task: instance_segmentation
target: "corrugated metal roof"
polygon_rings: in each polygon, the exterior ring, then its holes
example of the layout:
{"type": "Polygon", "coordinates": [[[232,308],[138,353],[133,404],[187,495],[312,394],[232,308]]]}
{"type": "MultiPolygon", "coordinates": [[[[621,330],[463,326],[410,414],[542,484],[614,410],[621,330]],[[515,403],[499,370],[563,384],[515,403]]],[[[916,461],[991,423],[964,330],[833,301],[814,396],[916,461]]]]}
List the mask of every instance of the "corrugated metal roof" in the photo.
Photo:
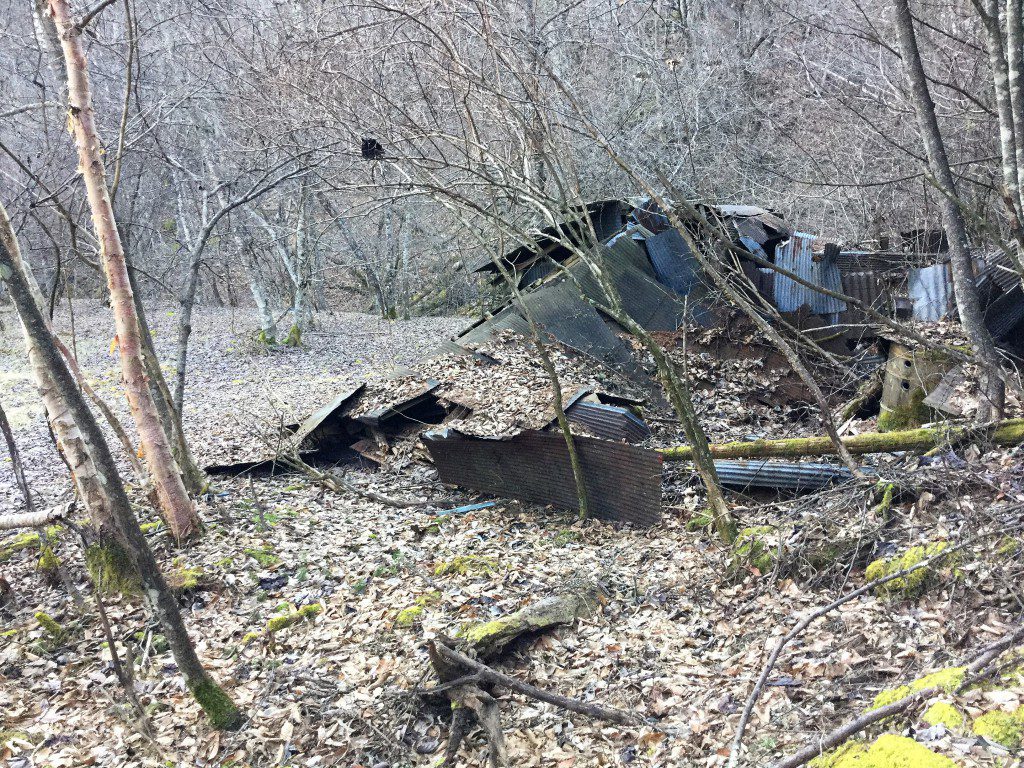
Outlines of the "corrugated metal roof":
{"type": "Polygon", "coordinates": [[[990,280],[1004,292],[1008,291],[1014,286],[1020,284],[1021,278],[1007,252],[1000,251],[986,257],[979,272],[979,283],[984,279],[990,280]]]}
{"type": "MultiPolygon", "coordinates": [[[[836,292],[842,292],[842,281],[840,271],[834,260],[815,261],[811,256],[816,238],[812,235],[797,232],[786,242],[777,246],[775,250],[775,262],[779,267],[794,273],[808,282],[836,292]]],[[[806,304],[812,313],[819,314],[839,313],[846,310],[846,303],[799,284],[782,274],[776,274],[774,288],[775,305],[783,312],[793,312],[806,304]]]]}
{"type": "Polygon", "coordinates": [[[527,337],[530,332],[529,325],[515,306],[507,305],[492,317],[464,332],[455,339],[455,343],[464,347],[481,345],[486,343],[497,333],[503,330],[510,330],[527,337]]]}
{"type": "Polygon", "coordinates": [[[594,436],[608,440],[623,440],[633,443],[641,442],[651,436],[651,432],[646,423],[626,408],[598,403],[578,401],[566,409],[566,417],[571,421],[585,426],[594,436]]]}
{"type": "MultiPolygon", "coordinates": [[[[578,508],[576,486],[564,438],[559,434],[528,430],[511,439],[501,440],[470,437],[450,430],[427,432],[423,438],[442,482],[504,497],[574,509],[578,508]]],[[[575,442],[582,466],[590,511],[594,517],[645,525],[656,525],[661,519],[661,454],[622,443],[577,436],[575,442]]]]}
{"type": "Polygon", "coordinates": [[[1017,285],[994,301],[985,311],[986,325],[993,337],[1001,339],[1009,335],[1012,330],[1024,320],[1024,291],[1021,286],[1017,285]]]}
{"type": "MultiPolygon", "coordinates": [[[[654,271],[643,251],[633,241],[622,239],[612,248],[600,246],[600,259],[598,263],[617,290],[623,310],[635,321],[647,330],[658,331],[675,331],[680,323],[683,308],[679,300],[654,278],[654,271]],[[637,263],[645,264],[645,269],[638,269],[637,263]]],[[[568,268],[586,296],[606,306],[610,302],[586,263],[580,261],[568,268]]]]}
{"type": "Polygon", "coordinates": [[[928,267],[910,269],[908,275],[908,293],[913,302],[913,320],[931,322],[940,320],[947,316],[954,308],[952,279],[948,264],[936,264],[928,267]]]}
{"type": "Polygon", "coordinates": [[[441,385],[437,381],[429,380],[424,388],[411,396],[397,402],[378,408],[356,417],[355,420],[368,426],[379,427],[390,421],[400,418],[406,413],[431,400],[437,401],[433,393],[441,385]]]}
{"type": "Polygon", "coordinates": [[[608,326],[594,308],[583,300],[575,286],[566,280],[541,286],[523,296],[523,301],[538,324],[559,341],[613,367],[630,369],[634,367],[631,354],[625,345],[608,326]]]}
{"type": "Polygon", "coordinates": [[[670,229],[646,240],[647,252],[658,280],[662,284],[670,288],[680,296],[685,296],[700,279],[700,266],[682,235],[676,229],[670,229]]]}
{"type": "Polygon", "coordinates": [[[766,488],[799,492],[817,490],[834,483],[845,482],[853,478],[852,472],[844,466],[820,463],[800,462],[785,462],[761,460],[735,461],[715,460],[715,466],[721,483],[726,486],[739,489],[752,488],[766,488]]]}
{"type": "Polygon", "coordinates": [[[850,272],[842,275],[842,292],[847,295],[860,301],[866,305],[877,309],[884,306],[885,287],[874,271],[862,271],[860,272],[850,272]]]}

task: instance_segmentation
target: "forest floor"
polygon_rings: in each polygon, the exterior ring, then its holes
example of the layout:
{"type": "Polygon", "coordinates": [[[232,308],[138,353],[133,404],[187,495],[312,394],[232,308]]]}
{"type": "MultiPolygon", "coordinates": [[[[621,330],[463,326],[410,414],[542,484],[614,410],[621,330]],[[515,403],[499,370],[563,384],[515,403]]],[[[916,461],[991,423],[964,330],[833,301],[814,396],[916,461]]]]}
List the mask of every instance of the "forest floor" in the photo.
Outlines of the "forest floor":
{"type": "MultiPolygon", "coordinates": [[[[724,765],[740,713],[770,649],[802,616],[863,584],[869,559],[937,540],[965,544],[952,566],[925,570],[919,594],[864,595],[817,620],[784,650],[746,730],[744,764],[764,765],[863,712],[878,693],[963,662],[1018,622],[1023,605],[1021,527],[1024,484],[1020,453],[969,445],[930,461],[900,456],[877,465],[878,474],[916,488],[880,514],[874,478],[797,499],[733,498],[746,526],[772,525],[763,534],[771,568],[757,568],[688,523],[704,504],[682,470],[666,469],[665,521],[646,530],[578,519],[572,513],[508,501],[466,514],[445,513],[483,497],[440,485],[427,466],[398,473],[351,471],[349,482],[425,505],[402,509],[324,490],[302,476],[220,480],[199,505],[206,533],[198,543],[179,550],[159,525],[147,533],[167,572],[188,585],[180,599],[200,656],[250,718],[237,734],[212,731],[187,693],[156,627],[132,597],[105,598],[122,658],[131,653],[139,696],[149,711],[149,738],[126,706],[94,611],[80,616],[65,587],[48,585],[36,570],[38,550],[10,548],[19,534],[0,534],[0,571],[12,588],[12,602],[0,608],[0,758],[8,766],[366,766],[436,765],[443,754],[450,712],[426,705],[411,689],[433,684],[425,642],[438,633],[453,637],[465,622],[493,618],[553,593],[572,579],[598,579],[609,595],[600,613],[519,646],[500,663],[504,671],[543,688],[639,713],[647,724],[627,727],[598,722],[507,692],[498,692],[509,755],[516,766],[724,765]],[[310,620],[252,640],[271,619],[315,603],[321,610],[310,620]],[[440,564],[475,555],[465,573],[435,575],[440,564]],[[61,637],[50,637],[35,616],[41,610],[61,624],[61,637]]],[[[382,375],[390,363],[408,364],[466,323],[465,319],[425,319],[390,323],[357,313],[322,316],[303,349],[259,353],[248,340],[255,321],[249,313],[204,308],[195,318],[185,414],[186,428],[202,464],[258,443],[278,425],[306,415],[349,383],[382,375]]],[[[40,507],[70,500],[66,473],[51,445],[29,375],[15,320],[4,312],[0,346],[0,386],[40,507]]],[[[101,393],[123,413],[109,311],[81,304],[75,326],[79,357],[101,393]]],[[[1007,765],[1012,753],[959,727],[925,727],[913,718],[884,727],[912,736],[963,765],[1007,765]]],[[[1019,674],[948,698],[968,717],[999,710],[1013,712],[1024,700],[1019,674]]],[[[58,532],[56,551],[83,593],[81,556],[69,534],[58,532]]],[[[151,318],[166,363],[173,347],[174,315],[165,309],[151,318]]],[[[6,462],[0,466],[0,510],[18,510],[21,498],[6,462]]],[[[813,415],[800,425],[781,418],[759,430],[771,438],[816,431],[813,415]]],[[[474,733],[460,755],[462,765],[486,765],[484,740],[474,733]]],[[[732,416],[716,404],[714,386],[699,393],[701,410],[712,419],[732,416]]],[[[71,319],[61,314],[57,327],[69,333],[71,319]]]]}

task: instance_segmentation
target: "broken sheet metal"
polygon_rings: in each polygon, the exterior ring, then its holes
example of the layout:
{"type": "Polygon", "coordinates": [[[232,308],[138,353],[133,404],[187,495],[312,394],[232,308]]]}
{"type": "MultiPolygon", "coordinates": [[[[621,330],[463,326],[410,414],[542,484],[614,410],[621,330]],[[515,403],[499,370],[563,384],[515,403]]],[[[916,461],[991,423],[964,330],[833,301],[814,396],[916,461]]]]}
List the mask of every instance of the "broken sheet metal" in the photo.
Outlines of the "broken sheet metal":
{"type": "MultiPolygon", "coordinates": [[[[842,293],[842,280],[840,271],[834,259],[815,260],[814,255],[816,236],[795,232],[791,238],[775,248],[775,262],[777,266],[795,274],[807,282],[838,293],[842,293]]],[[[780,311],[793,312],[806,304],[813,314],[837,314],[846,310],[847,306],[845,302],[807,287],[782,274],[776,274],[774,287],[775,303],[780,311]]]]}
{"type": "Polygon", "coordinates": [[[953,288],[951,272],[948,264],[935,264],[927,267],[910,269],[908,276],[908,294],[913,303],[912,317],[915,321],[934,322],[944,319],[953,309],[953,288]]]}
{"type": "Polygon", "coordinates": [[[651,436],[651,432],[646,423],[626,407],[612,405],[580,399],[567,408],[565,413],[568,420],[586,427],[589,433],[596,437],[608,440],[623,440],[630,443],[639,443],[651,436]]]}
{"type": "MultiPolygon", "coordinates": [[[[529,430],[507,440],[470,437],[452,430],[425,432],[423,438],[442,482],[503,497],[578,510],[577,491],[565,441],[560,434],[529,430]]],[[[576,446],[582,466],[590,513],[600,519],[634,523],[638,525],[655,525],[661,521],[661,479],[662,457],[656,452],[621,443],[578,436],[576,446]]]]}
{"type": "Polygon", "coordinates": [[[700,282],[700,266],[682,235],[677,230],[669,229],[646,240],[647,252],[659,282],[668,287],[681,296],[687,295],[696,283],[700,282]]]}
{"type": "Polygon", "coordinates": [[[734,489],[763,488],[796,492],[816,491],[835,483],[840,483],[852,480],[852,472],[844,466],[823,463],[770,461],[766,460],[745,460],[739,461],[715,460],[715,465],[720,481],[723,485],[734,489]]]}
{"type": "Polygon", "coordinates": [[[523,302],[537,323],[548,333],[564,344],[602,362],[611,367],[629,370],[635,368],[630,351],[623,342],[611,329],[592,306],[582,299],[577,289],[573,284],[564,281],[545,285],[522,296],[523,302]]]}
{"type": "Polygon", "coordinates": [[[291,433],[291,437],[299,451],[318,451],[332,448],[342,442],[346,447],[354,441],[357,429],[353,429],[348,414],[366,385],[360,384],[341,393],[304,420],[301,424],[286,426],[285,431],[291,433]]]}
{"type": "Polygon", "coordinates": [[[1024,292],[1019,284],[1000,296],[985,309],[985,324],[994,338],[999,339],[1008,338],[1017,326],[1024,322],[1024,292]]]}

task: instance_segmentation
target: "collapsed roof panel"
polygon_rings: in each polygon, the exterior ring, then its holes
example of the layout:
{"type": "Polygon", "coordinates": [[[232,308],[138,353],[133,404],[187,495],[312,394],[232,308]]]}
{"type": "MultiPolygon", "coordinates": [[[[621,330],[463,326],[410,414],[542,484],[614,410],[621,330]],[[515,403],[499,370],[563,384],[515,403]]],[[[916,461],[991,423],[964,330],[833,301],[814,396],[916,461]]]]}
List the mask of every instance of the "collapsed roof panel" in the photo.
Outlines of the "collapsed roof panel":
{"type": "MultiPolygon", "coordinates": [[[[813,249],[817,237],[803,233],[794,233],[793,237],[775,248],[775,262],[777,266],[795,274],[805,281],[837,293],[842,292],[842,277],[835,260],[826,258],[815,260],[813,249]]],[[[806,304],[812,313],[828,315],[843,312],[847,307],[845,302],[805,286],[782,274],[776,274],[774,287],[775,303],[780,311],[793,312],[806,304]]]]}
{"type": "MultiPolygon", "coordinates": [[[[540,258],[545,258],[544,253],[550,251],[555,260],[563,260],[572,254],[568,249],[560,248],[557,254],[552,251],[568,241],[580,247],[593,247],[595,235],[597,243],[606,242],[624,227],[623,203],[617,199],[590,202],[585,206],[577,206],[556,225],[546,226],[531,233],[532,242],[508,251],[500,258],[511,271],[521,273],[540,258]],[[581,216],[586,211],[586,220],[581,216]]],[[[488,256],[472,267],[473,272],[488,272],[497,274],[500,270],[488,256]]]]}
{"type": "Polygon", "coordinates": [[[998,297],[985,311],[986,325],[995,339],[1002,339],[1008,337],[1015,327],[1024,321],[1024,292],[1020,285],[1016,285],[1009,291],[998,297]]]}
{"type": "MultiPolygon", "coordinates": [[[[425,433],[424,441],[443,482],[499,496],[572,509],[578,508],[576,487],[565,441],[560,434],[536,431],[526,431],[510,439],[501,440],[469,437],[451,430],[425,433]]],[[[661,519],[661,454],[622,443],[577,436],[575,443],[582,467],[590,512],[596,518],[646,525],[656,525],[661,519]]]]}
{"type": "Polygon", "coordinates": [[[646,240],[647,252],[658,280],[681,296],[687,295],[694,286],[700,282],[700,266],[682,235],[677,230],[668,229],[646,240]]]}
{"type": "Polygon", "coordinates": [[[629,369],[633,367],[632,356],[626,346],[596,312],[580,295],[578,290],[570,281],[548,284],[523,295],[523,303],[528,308],[536,322],[560,342],[589,356],[597,359],[612,367],[629,369]]]}
{"type": "Polygon", "coordinates": [[[292,433],[292,439],[300,450],[318,450],[325,446],[334,444],[349,437],[348,414],[365,387],[365,383],[343,391],[343,392],[309,416],[300,424],[285,428],[292,433]]]}

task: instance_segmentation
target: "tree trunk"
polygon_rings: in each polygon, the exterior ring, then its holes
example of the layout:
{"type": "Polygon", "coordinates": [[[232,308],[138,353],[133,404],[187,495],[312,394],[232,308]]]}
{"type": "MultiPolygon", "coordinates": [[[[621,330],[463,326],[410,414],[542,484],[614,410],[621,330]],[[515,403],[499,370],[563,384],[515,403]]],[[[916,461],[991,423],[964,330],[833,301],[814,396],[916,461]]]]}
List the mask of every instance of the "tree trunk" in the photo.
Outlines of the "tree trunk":
{"type": "MultiPolygon", "coordinates": [[[[9,246],[0,250],[0,274],[7,285],[22,321],[28,345],[35,353],[34,367],[44,372],[46,385],[42,392],[47,408],[55,407],[65,451],[84,502],[95,523],[100,516],[108,539],[100,542],[104,563],[114,559],[137,576],[142,585],[144,596],[161,626],[187,687],[207,714],[215,728],[238,728],[242,721],[241,712],[201,665],[179,611],[176,599],[164,580],[154,556],[133,512],[118,470],[100,428],[52,340],[44,317],[33,297],[28,283],[9,246]]],[[[68,9],[63,0],[51,0],[51,7],[59,5],[57,19],[67,20],[68,9]]]]}
{"type": "MultiPolygon", "coordinates": [[[[1006,54],[1009,97],[1016,140],[1015,150],[1015,164],[1017,169],[1019,182],[1024,181],[1020,176],[1024,171],[1024,70],[1024,19],[1022,19],[1022,0],[1006,0],[1006,54]]],[[[1016,202],[1020,210],[1024,210],[1024,192],[1019,183],[1017,188],[1018,194],[1016,202]]],[[[995,21],[998,25],[998,9],[995,21]]]]}
{"type": "Polygon", "coordinates": [[[95,123],[85,55],[80,36],[82,31],[73,23],[68,0],[50,0],[49,7],[61,37],[69,88],[69,119],[73,128],[79,155],[79,168],[85,183],[102,260],[107,278],[119,344],[122,373],[130,407],[164,516],[175,538],[181,542],[199,531],[199,518],[185,488],[149,388],[143,357],[141,335],[125,259],[106,184],[101,145],[95,123]]]}
{"type": "Polygon", "coordinates": [[[1004,410],[1005,388],[1003,379],[994,372],[999,370],[1000,360],[993,341],[985,325],[972,264],[965,221],[957,202],[957,193],[944,142],[940,131],[918,47],[908,0],[894,0],[895,18],[904,68],[909,81],[911,100],[917,116],[931,172],[942,194],[943,220],[948,239],[956,301],[962,325],[974,352],[986,365],[985,407],[979,409],[979,418],[1000,418],[1004,410]]]}

